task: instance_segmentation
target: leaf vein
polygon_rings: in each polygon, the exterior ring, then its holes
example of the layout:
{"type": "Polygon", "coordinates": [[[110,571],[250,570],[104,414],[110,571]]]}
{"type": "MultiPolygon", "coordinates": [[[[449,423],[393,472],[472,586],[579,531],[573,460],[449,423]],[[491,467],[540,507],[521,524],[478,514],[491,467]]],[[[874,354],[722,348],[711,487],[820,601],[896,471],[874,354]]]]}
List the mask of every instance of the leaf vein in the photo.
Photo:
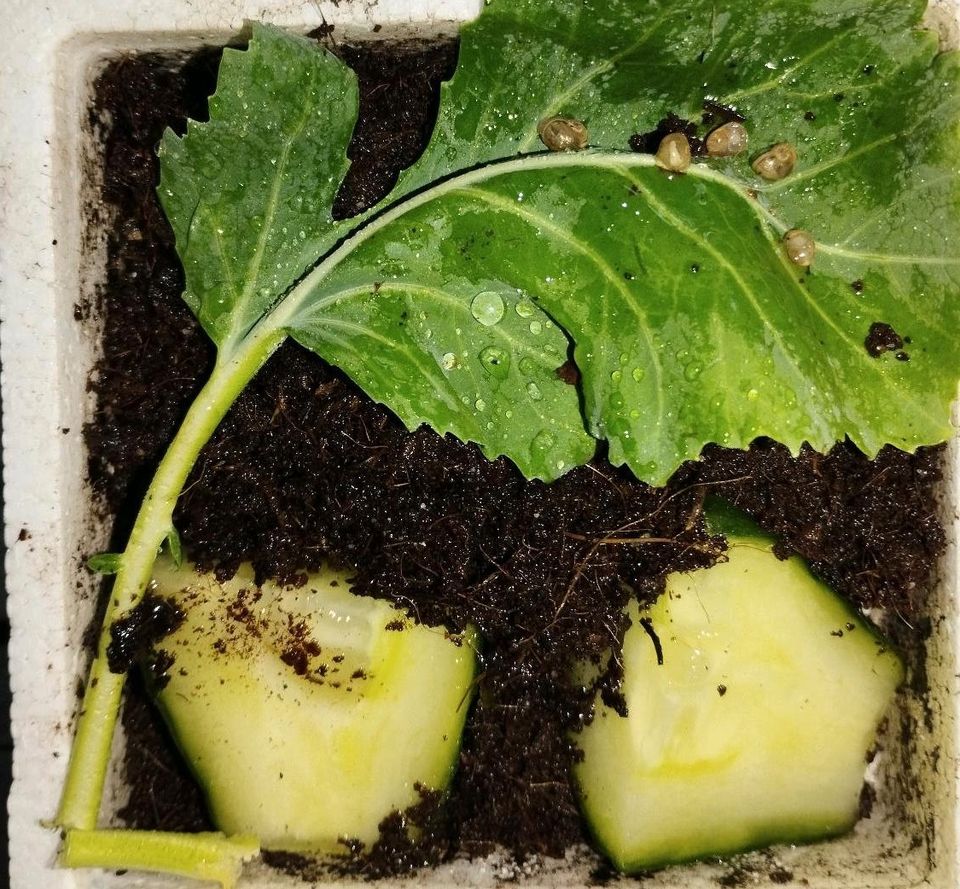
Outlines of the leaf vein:
{"type": "Polygon", "coordinates": [[[272,230],[272,223],[280,204],[280,192],[282,188],[285,171],[294,144],[303,132],[314,109],[313,101],[309,99],[305,103],[303,113],[292,131],[284,141],[275,169],[274,179],[266,205],[263,221],[255,250],[246,271],[246,284],[242,293],[233,309],[229,333],[220,346],[221,350],[227,352],[235,340],[245,332],[241,328],[242,310],[246,308],[256,288],[265,252],[272,230]]]}
{"type": "MultiPolygon", "coordinates": [[[[662,388],[662,369],[660,360],[652,341],[649,318],[628,289],[605,260],[591,247],[541,214],[527,207],[521,207],[486,189],[476,186],[466,186],[455,189],[460,193],[477,198],[502,211],[523,217],[532,224],[548,230],[555,238],[564,242],[590,260],[620,295],[624,303],[636,317],[657,381],[658,403],[658,421],[663,419],[662,388]]],[[[604,320],[605,325],[608,317],[605,311],[604,320]]]]}

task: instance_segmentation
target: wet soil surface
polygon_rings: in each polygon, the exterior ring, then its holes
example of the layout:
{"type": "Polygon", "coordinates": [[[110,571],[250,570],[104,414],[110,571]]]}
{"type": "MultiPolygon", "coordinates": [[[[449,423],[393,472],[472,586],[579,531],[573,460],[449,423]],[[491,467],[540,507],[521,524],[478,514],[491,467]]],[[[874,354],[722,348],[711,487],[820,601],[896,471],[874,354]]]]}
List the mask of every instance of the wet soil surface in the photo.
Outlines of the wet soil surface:
{"type": "MultiPolygon", "coordinates": [[[[622,636],[625,584],[652,599],[669,572],[712,563],[723,548],[704,531],[700,507],[708,490],[723,494],[783,539],[782,551],[803,554],[819,574],[861,606],[886,606],[906,616],[916,608],[943,540],[934,502],[941,453],[931,448],[912,456],[888,448],[873,462],[845,443],[824,456],[805,449],[796,459],[778,445],[760,440],[748,453],[708,447],[701,461],[684,466],[665,489],[651,489],[599,457],[552,485],[525,481],[506,460],[487,461],[476,448],[423,429],[409,434],[389,411],[372,403],[345,376],[293,343],[283,346],[240,398],[197,463],[174,518],[190,558],[226,574],[249,559],[261,577],[295,580],[327,559],[355,570],[358,591],[396,600],[424,621],[458,628],[473,622],[486,638],[475,702],[468,719],[454,790],[445,807],[428,797],[408,818],[426,826],[415,846],[393,818],[376,848],[353,856],[347,867],[373,877],[503,845],[520,860],[535,854],[557,855],[585,838],[568,775],[577,752],[567,733],[588,715],[588,698],[567,680],[573,659],[600,656],[622,636]]],[[[212,349],[181,299],[182,277],[169,228],[152,193],[158,172],[153,147],[166,125],[182,131],[186,115],[202,119],[215,76],[217,54],[204,53],[179,63],[146,54],[112,63],[98,80],[93,118],[104,132],[101,216],[109,222],[109,276],[94,306],[77,305],[78,319],[94,311],[105,320],[104,351],[93,382],[98,410],[86,429],[91,483],[116,521],[115,548],[121,547],[149,476],[212,362],[212,349]]],[[[375,202],[422,149],[435,115],[439,84],[454,68],[456,46],[337,49],[360,73],[362,109],[351,154],[356,163],[337,201],[344,216],[375,202]]],[[[199,796],[137,681],[125,706],[131,800],[121,816],[136,827],[202,829],[208,824],[199,796]]],[[[273,856],[274,864],[302,872],[306,862],[291,856],[273,856]]],[[[616,707],[615,676],[603,696],[616,707]]]]}

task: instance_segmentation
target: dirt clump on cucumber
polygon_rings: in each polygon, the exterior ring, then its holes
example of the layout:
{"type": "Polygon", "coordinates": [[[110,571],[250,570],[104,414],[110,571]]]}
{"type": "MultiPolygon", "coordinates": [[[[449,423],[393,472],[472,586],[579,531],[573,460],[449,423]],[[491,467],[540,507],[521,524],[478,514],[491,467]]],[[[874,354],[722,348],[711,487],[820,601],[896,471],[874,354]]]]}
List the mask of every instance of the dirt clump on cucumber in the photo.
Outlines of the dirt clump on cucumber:
{"type": "MultiPolygon", "coordinates": [[[[405,830],[384,830],[381,842],[345,865],[369,876],[403,872],[460,855],[482,855],[501,845],[518,858],[561,855],[585,837],[570,771],[580,754],[569,733],[590,717],[592,695],[572,680],[569,666],[580,659],[597,661],[622,641],[629,590],[652,604],[670,573],[709,566],[722,556],[723,540],[709,535],[701,517],[705,495],[720,492],[780,539],[777,552],[801,554],[820,576],[860,607],[882,606],[907,616],[916,609],[945,540],[935,509],[942,448],[922,449],[912,456],[887,448],[872,462],[846,443],[823,455],[804,449],[797,458],[773,442],[759,441],[746,453],[709,447],[700,461],[683,466],[665,489],[650,488],[602,456],[550,485],[525,480],[507,460],[488,461],[477,448],[423,429],[409,434],[389,411],[373,403],[341,373],[289,341],[242,394],[197,463],[174,519],[190,558],[226,577],[249,560],[259,576],[293,583],[328,560],[355,573],[356,592],[392,599],[421,621],[460,631],[472,623],[483,635],[475,702],[467,720],[454,787],[444,807],[425,797],[422,834],[415,844],[405,830]]],[[[108,237],[109,275],[97,308],[105,323],[105,350],[93,382],[98,410],[86,429],[91,482],[116,520],[115,539],[122,542],[161,450],[208,372],[213,352],[181,297],[183,284],[169,228],[156,202],[154,144],[166,125],[182,127],[185,116],[202,117],[203,99],[213,86],[217,58],[206,53],[177,64],[157,56],[132,57],[110,64],[97,83],[95,116],[105,122],[103,203],[113,223],[108,237]]],[[[337,203],[344,216],[373,204],[424,146],[435,115],[440,81],[451,72],[456,46],[343,49],[361,76],[361,115],[352,152],[357,162],[337,203]]],[[[183,768],[170,767],[170,741],[134,683],[124,709],[131,797],[121,816],[133,827],[200,829],[208,824],[198,792],[183,768]],[[155,793],[161,782],[167,797],[160,807],[155,793]]],[[[608,706],[619,700],[615,669],[598,680],[608,706]]],[[[277,864],[295,866],[300,859],[286,855],[277,864]]]]}

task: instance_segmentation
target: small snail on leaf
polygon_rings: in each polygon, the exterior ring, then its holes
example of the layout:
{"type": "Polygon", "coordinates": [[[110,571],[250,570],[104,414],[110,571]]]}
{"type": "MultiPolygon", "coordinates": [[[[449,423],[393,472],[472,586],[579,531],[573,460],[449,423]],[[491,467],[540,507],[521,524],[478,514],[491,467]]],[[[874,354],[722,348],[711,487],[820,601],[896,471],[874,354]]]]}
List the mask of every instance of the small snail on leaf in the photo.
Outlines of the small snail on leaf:
{"type": "Polygon", "coordinates": [[[803,229],[791,229],[783,235],[783,244],[786,255],[791,262],[802,267],[808,267],[812,264],[816,251],[816,244],[812,235],[803,229]]]}
{"type": "Polygon", "coordinates": [[[588,131],[584,123],[577,119],[560,116],[551,116],[540,121],[538,128],[538,135],[545,146],[551,151],[559,152],[564,151],[577,151],[586,148],[588,144],[588,131]]]}
{"type": "Polygon", "coordinates": [[[774,145],[756,157],[751,165],[755,173],[765,180],[772,181],[782,180],[792,172],[797,161],[797,152],[793,145],[785,141],[774,145]]]}
{"type": "Polygon", "coordinates": [[[691,148],[687,137],[681,133],[670,133],[662,139],[655,156],[655,162],[658,167],[669,172],[685,172],[691,164],[691,148]]]}
{"type": "Polygon", "coordinates": [[[730,121],[713,129],[706,137],[705,145],[708,156],[715,157],[732,157],[740,154],[747,149],[748,135],[745,126],[739,121],[730,121]]]}

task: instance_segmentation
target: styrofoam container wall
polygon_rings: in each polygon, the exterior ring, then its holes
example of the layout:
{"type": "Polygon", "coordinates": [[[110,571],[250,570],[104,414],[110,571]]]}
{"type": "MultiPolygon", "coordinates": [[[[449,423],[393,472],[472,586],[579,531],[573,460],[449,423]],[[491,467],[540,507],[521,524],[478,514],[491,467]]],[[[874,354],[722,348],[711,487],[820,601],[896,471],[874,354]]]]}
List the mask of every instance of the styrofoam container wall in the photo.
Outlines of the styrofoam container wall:
{"type": "MultiPolygon", "coordinates": [[[[482,0],[341,0],[337,3],[236,0],[154,0],[148,3],[6,0],[2,10],[4,38],[0,47],[0,293],[5,511],[13,693],[14,781],[9,808],[12,889],[179,886],[183,882],[158,876],[55,869],[58,834],[41,826],[55,812],[66,766],[77,704],[76,685],[86,669],[80,639],[94,609],[94,584],[81,568],[82,556],[103,547],[109,530],[95,510],[86,487],[86,457],[80,432],[92,406],[85,385],[97,352],[97,322],[77,323],[73,308],[82,295],[91,296],[105,269],[102,242],[88,224],[96,173],[94,137],[88,122],[92,80],[105,59],[133,50],[188,50],[204,43],[223,43],[241,30],[245,20],[268,21],[303,32],[326,22],[336,23],[338,34],[370,36],[374,23],[384,26],[381,35],[401,31],[434,34],[476,14],[482,0]]],[[[849,837],[829,843],[756,854],[759,875],[772,859],[812,887],[953,887],[957,885],[957,647],[958,505],[960,501],[960,446],[950,447],[942,505],[950,542],[929,614],[932,630],[924,656],[930,692],[922,698],[907,689],[895,720],[909,720],[914,730],[909,749],[892,744],[877,767],[879,806],[849,837]]],[[[517,874],[492,859],[453,865],[417,876],[418,886],[494,885],[517,874]]],[[[646,886],[716,886],[724,866],[703,864],[658,872],[646,886]]],[[[584,865],[553,861],[528,877],[530,886],[582,886],[588,878],[584,865]]],[[[929,19],[954,46],[958,29],[958,0],[940,0],[929,19]]],[[[256,864],[245,873],[244,886],[273,887],[303,885],[256,864]]]]}

